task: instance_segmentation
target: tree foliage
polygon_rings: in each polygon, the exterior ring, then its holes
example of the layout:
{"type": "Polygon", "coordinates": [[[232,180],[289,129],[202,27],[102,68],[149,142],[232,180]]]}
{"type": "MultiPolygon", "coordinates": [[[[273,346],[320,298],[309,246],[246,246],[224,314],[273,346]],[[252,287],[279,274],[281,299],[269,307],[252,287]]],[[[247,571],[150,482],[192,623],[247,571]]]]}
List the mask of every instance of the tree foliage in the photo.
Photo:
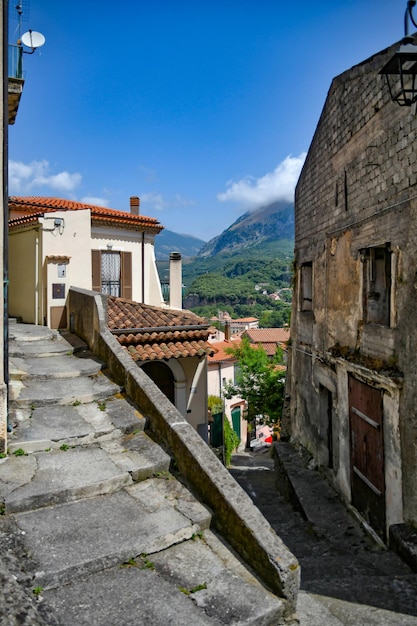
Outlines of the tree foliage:
{"type": "Polygon", "coordinates": [[[279,327],[288,323],[291,309],[292,256],[290,245],[286,246],[284,242],[280,242],[280,246],[259,245],[236,253],[222,253],[209,258],[184,261],[183,270],[183,280],[187,287],[184,297],[184,306],[205,317],[210,317],[217,314],[219,309],[229,312],[233,318],[253,316],[260,318],[260,327],[279,327]],[[283,298],[277,302],[268,295],[277,292],[281,295],[281,289],[283,298]]]}
{"type": "Polygon", "coordinates": [[[237,395],[247,401],[247,410],[246,419],[253,423],[256,419],[268,424],[280,424],[283,404],[285,375],[285,370],[278,367],[283,361],[282,349],[278,348],[273,359],[269,359],[265,351],[261,345],[254,347],[244,335],[239,345],[228,348],[228,352],[236,358],[238,365],[235,384],[228,383],[225,388],[225,397],[230,398],[237,395]]]}
{"type": "Polygon", "coordinates": [[[226,416],[223,423],[224,435],[224,462],[226,467],[230,465],[231,459],[232,454],[238,447],[240,443],[239,437],[232,427],[226,416]]]}

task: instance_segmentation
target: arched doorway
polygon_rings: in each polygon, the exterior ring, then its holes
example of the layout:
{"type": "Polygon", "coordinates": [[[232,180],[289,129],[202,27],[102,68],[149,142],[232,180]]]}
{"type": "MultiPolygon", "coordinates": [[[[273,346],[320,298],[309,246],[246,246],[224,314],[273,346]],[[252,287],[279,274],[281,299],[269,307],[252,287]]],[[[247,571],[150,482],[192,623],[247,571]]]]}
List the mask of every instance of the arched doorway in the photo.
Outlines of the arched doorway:
{"type": "Polygon", "coordinates": [[[151,361],[144,364],[142,368],[144,371],[175,406],[175,383],[174,376],[169,366],[162,362],[158,361],[151,361]]]}

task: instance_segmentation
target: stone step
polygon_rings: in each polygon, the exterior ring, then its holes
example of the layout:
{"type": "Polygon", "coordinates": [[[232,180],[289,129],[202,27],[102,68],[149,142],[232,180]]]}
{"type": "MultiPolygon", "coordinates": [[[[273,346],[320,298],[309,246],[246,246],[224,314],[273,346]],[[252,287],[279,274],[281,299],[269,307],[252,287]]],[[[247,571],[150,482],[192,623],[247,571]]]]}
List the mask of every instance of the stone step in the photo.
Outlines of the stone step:
{"type": "Polygon", "coordinates": [[[135,626],[139,623],[153,625],[168,624],[186,626],[232,624],[270,626],[281,623],[283,609],[281,601],[263,588],[258,582],[224,546],[211,531],[204,531],[203,536],[177,544],[158,553],[137,558],[124,566],[106,570],[72,581],[68,586],[47,590],[44,594],[44,601],[50,606],[63,626],[86,626],[92,624],[119,624],[135,626]],[[151,601],[157,591],[157,601],[151,601]]]}
{"type": "Polygon", "coordinates": [[[66,405],[92,402],[106,399],[116,394],[120,391],[120,387],[113,383],[104,374],[100,373],[92,377],[80,377],[68,379],[55,379],[37,380],[31,378],[23,382],[19,381],[14,381],[10,388],[10,397],[12,409],[24,408],[35,408],[52,404],[59,404],[66,405]]]}
{"type": "Polygon", "coordinates": [[[133,435],[126,435],[121,439],[103,442],[101,447],[95,446],[70,448],[65,444],[58,449],[30,454],[26,454],[23,448],[17,449],[21,453],[17,456],[12,454],[0,469],[0,493],[4,502],[6,513],[21,512],[112,492],[131,484],[135,481],[143,480],[156,474],[161,474],[169,470],[170,457],[143,432],[133,435]]]}
{"type": "Polygon", "coordinates": [[[28,452],[41,451],[58,448],[63,444],[74,446],[92,443],[105,439],[143,431],[145,427],[145,419],[135,408],[122,398],[114,397],[102,402],[72,405],[52,405],[36,408],[21,408],[10,413],[14,416],[14,431],[9,435],[8,446],[9,452],[13,453],[17,449],[21,448],[28,452]]]}
{"type": "Polygon", "coordinates": [[[120,388],[108,380],[86,347],[45,328],[16,324],[11,332],[11,372],[10,413],[13,417],[13,430],[9,438],[9,457],[0,461],[0,503],[4,504],[5,516],[23,542],[26,555],[24,569],[26,583],[42,589],[43,614],[51,617],[51,623],[106,626],[117,624],[178,625],[204,625],[277,626],[284,623],[284,602],[269,592],[210,530],[211,514],[169,471],[171,459],[144,431],[146,419],[120,395],[120,388]],[[79,351],[80,359],[73,355],[74,349],[79,351]]]}
{"type": "Polygon", "coordinates": [[[73,354],[73,348],[67,341],[58,335],[54,338],[39,339],[32,341],[28,339],[11,340],[9,343],[9,356],[12,358],[21,357],[25,358],[32,357],[36,358],[49,357],[61,354],[62,355],[69,355],[73,354]]]}
{"type": "Polygon", "coordinates": [[[163,579],[145,565],[150,561],[139,558],[134,562],[138,565],[119,565],[76,580],[72,583],[42,592],[41,599],[49,614],[56,616],[61,626],[111,626],[115,625],[132,626],[220,626],[224,624],[206,615],[193,601],[192,597],[188,596],[163,579]]]}
{"type": "Polygon", "coordinates": [[[34,342],[49,340],[56,340],[60,336],[57,330],[49,329],[48,327],[39,325],[18,323],[9,325],[9,341],[17,341],[33,343],[34,342]]]}
{"type": "Polygon", "coordinates": [[[110,493],[132,483],[132,479],[129,473],[121,470],[115,465],[104,451],[99,448],[72,448],[32,454],[27,460],[22,461],[20,457],[12,456],[9,460],[7,469],[24,483],[6,495],[4,501],[6,513],[20,512],[89,497],[110,493]]]}
{"type": "MultiPolygon", "coordinates": [[[[167,548],[176,543],[188,540],[208,527],[211,519],[210,513],[175,479],[163,474],[160,478],[149,479],[111,494],[15,514],[14,519],[21,532],[25,533],[25,543],[33,558],[34,569],[32,573],[34,586],[47,588],[70,582],[74,578],[119,565],[143,554],[149,555],[167,548]]],[[[158,595],[155,589],[157,602],[158,595]]]]}
{"type": "Polygon", "coordinates": [[[92,359],[84,359],[62,355],[56,355],[52,357],[40,359],[36,357],[22,358],[24,357],[12,357],[10,360],[10,378],[13,380],[24,380],[30,377],[36,379],[49,378],[47,379],[68,378],[74,378],[80,376],[89,376],[94,375],[100,372],[102,368],[102,363],[92,359]]]}

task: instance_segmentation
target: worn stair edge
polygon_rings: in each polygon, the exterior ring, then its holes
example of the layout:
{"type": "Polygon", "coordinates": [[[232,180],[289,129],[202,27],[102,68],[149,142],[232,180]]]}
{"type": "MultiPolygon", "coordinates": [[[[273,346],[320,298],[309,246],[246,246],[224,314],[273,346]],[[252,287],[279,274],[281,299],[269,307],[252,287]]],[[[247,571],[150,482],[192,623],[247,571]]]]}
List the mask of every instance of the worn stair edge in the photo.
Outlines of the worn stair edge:
{"type": "Polygon", "coordinates": [[[39,380],[62,379],[76,378],[83,376],[96,376],[102,369],[102,364],[92,359],[86,360],[67,355],[55,355],[49,359],[43,359],[31,357],[11,357],[9,364],[10,376],[11,380],[27,381],[28,379],[39,380]]]}
{"type": "Polygon", "coordinates": [[[9,328],[9,339],[15,341],[29,342],[29,343],[47,340],[55,340],[59,339],[59,332],[46,326],[34,324],[18,323],[20,324],[13,324],[11,328],[9,328]]]}
{"type": "Polygon", "coordinates": [[[49,451],[57,449],[64,445],[72,447],[85,446],[91,444],[100,444],[124,436],[132,436],[145,431],[146,419],[124,399],[113,396],[104,403],[97,403],[97,410],[96,414],[86,405],[73,406],[69,405],[51,405],[44,407],[10,412],[13,429],[8,441],[8,455],[12,454],[17,450],[21,449],[28,453],[49,451]],[[97,411],[99,416],[97,420],[97,411]]]}
{"type": "Polygon", "coordinates": [[[36,453],[28,457],[22,456],[9,458],[4,467],[3,478],[6,471],[10,477],[10,489],[7,494],[8,483],[3,480],[2,490],[6,492],[4,499],[6,513],[26,511],[84,498],[89,498],[99,495],[111,493],[132,483],[132,479],[129,473],[120,469],[111,459],[107,453],[99,448],[84,448],[66,449],[61,451],[36,453]],[[16,479],[20,479],[20,485],[15,487],[16,479]]]}
{"type": "Polygon", "coordinates": [[[104,441],[125,435],[133,435],[145,431],[146,419],[126,400],[117,394],[104,402],[98,402],[95,411],[91,408],[95,403],[84,405],[50,405],[45,407],[11,410],[9,414],[13,425],[13,431],[8,440],[8,451],[10,455],[21,447],[25,452],[40,452],[50,449],[56,449],[62,445],[77,446],[83,446],[104,441]]]}
{"type": "Polygon", "coordinates": [[[85,404],[91,403],[95,401],[104,401],[121,392],[121,388],[107,379],[103,374],[100,373],[92,379],[88,377],[78,377],[72,380],[72,385],[62,379],[53,380],[50,385],[45,384],[41,381],[30,381],[19,389],[16,385],[13,387],[14,395],[11,401],[11,409],[28,408],[36,408],[54,404],[58,405],[85,404]]]}
{"type": "Polygon", "coordinates": [[[19,498],[5,497],[5,510],[6,514],[10,514],[36,510],[42,508],[71,502],[82,499],[92,498],[97,496],[110,494],[118,490],[131,484],[132,479],[128,472],[112,478],[87,485],[58,490],[52,490],[41,494],[19,498]]]}
{"type": "Polygon", "coordinates": [[[220,622],[209,617],[196,605],[191,597],[186,595],[156,574],[152,569],[141,569],[137,567],[118,566],[100,571],[75,580],[66,585],[48,589],[42,593],[45,603],[51,613],[59,619],[60,626],[86,626],[107,624],[129,626],[144,624],[151,626],[161,626],[179,624],[183,626],[221,626],[220,622]]]}
{"type": "Polygon", "coordinates": [[[110,493],[169,470],[171,458],[143,432],[136,435],[129,435],[101,442],[98,446],[80,446],[53,452],[45,451],[33,454],[28,462],[22,463],[21,456],[9,459],[9,466],[15,470],[15,476],[22,476],[22,485],[13,489],[4,497],[6,513],[20,512],[110,493]]]}
{"type": "Polygon", "coordinates": [[[25,533],[27,546],[34,560],[33,581],[34,586],[41,586],[45,589],[68,583],[75,578],[125,563],[142,554],[149,555],[163,550],[176,543],[188,540],[203,530],[199,524],[194,523],[167,503],[164,509],[149,512],[148,508],[123,490],[112,494],[68,503],[22,513],[17,513],[12,516],[20,530],[25,533]]]}
{"type": "Polygon", "coordinates": [[[244,626],[277,626],[283,624],[283,602],[266,590],[210,531],[205,531],[204,537],[180,543],[152,555],[132,561],[130,566],[113,568],[101,571],[73,581],[66,586],[47,590],[44,595],[63,626],[86,626],[93,623],[127,624],[131,626],[138,623],[140,614],[143,623],[156,624],[206,625],[237,624],[244,626]],[[160,611],[148,598],[153,598],[156,588],[158,593],[158,605],[163,605],[160,611]],[[172,606],[176,606],[176,614],[171,613],[172,606]],[[168,608],[169,613],[161,612],[168,608]]]}

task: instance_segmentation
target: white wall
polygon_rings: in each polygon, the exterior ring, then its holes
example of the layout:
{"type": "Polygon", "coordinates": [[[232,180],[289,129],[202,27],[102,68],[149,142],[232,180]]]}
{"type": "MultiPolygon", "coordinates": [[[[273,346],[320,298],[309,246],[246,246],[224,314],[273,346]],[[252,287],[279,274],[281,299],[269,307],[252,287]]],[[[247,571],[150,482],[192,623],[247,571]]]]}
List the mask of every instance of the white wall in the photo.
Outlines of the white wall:
{"type": "Polygon", "coordinates": [[[143,302],[155,306],[164,306],[159,277],[156,266],[154,250],[154,235],[137,231],[131,231],[115,228],[92,226],[92,234],[91,249],[120,251],[132,253],[132,299],[138,302],[143,302]],[[142,249],[143,253],[145,271],[144,278],[144,300],[142,290],[142,249]]]}
{"type": "Polygon", "coordinates": [[[58,211],[39,219],[42,225],[43,257],[44,313],[49,327],[51,320],[51,307],[61,307],[65,306],[66,297],[70,286],[87,289],[91,289],[92,284],[91,251],[91,233],[90,228],[91,220],[90,209],[73,211],[58,211]],[[63,285],[64,291],[64,298],[53,298],[53,284],[63,285]],[[55,256],[68,256],[68,263],[46,259],[55,256]],[[65,276],[59,276],[59,267],[65,267],[65,276]],[[61,225],[57,226],[58,220],[62,220],[61,225]]]}

